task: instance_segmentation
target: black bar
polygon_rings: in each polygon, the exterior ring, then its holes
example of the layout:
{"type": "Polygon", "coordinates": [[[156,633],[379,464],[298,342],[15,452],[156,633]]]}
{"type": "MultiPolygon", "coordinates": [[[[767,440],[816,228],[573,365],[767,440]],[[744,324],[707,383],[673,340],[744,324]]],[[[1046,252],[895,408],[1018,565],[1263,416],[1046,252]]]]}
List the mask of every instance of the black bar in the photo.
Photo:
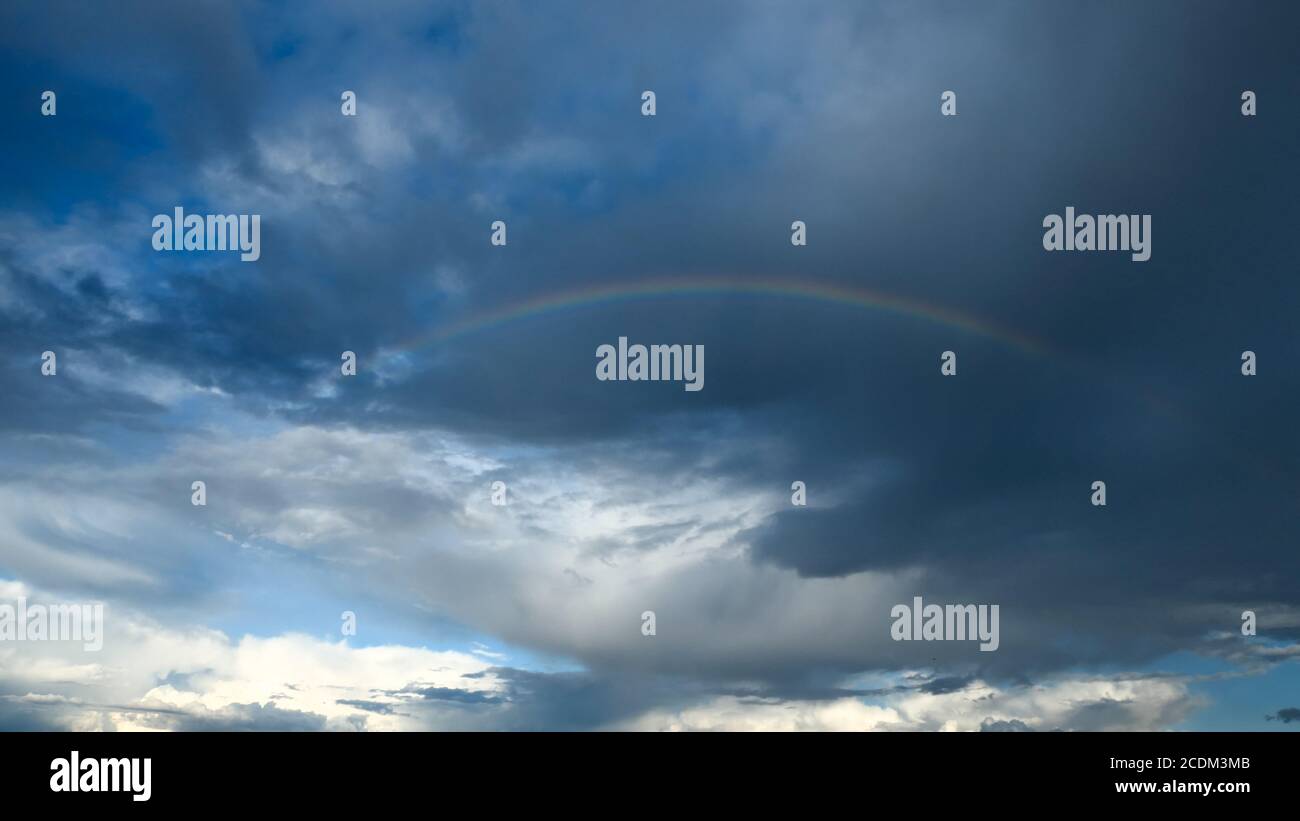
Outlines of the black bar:
{"type": "Polygon", "coordinates": [[[838,800],[871,805],[887,797],[920,801],[919,806],[1016,806],[1020,801],[1051,802],[1047,807],[1185,807],[1193,802],[1219,813],[1251,803],[1293,800],[1296,756],[1293,733],[1035,734],[711,734],[250,734],[226,733],[142,734],[15,733],[5,735],[0,761],[4,800],[20,799],[40,808],[120,808],[129,812],[179,808],[365,808],[398,801],[448,812],[455,801],[494,807],[513,800],[535,809],[583,804],[615,806],[715,802],[722,806],[783,799],[821,804],[838,800]],[[148,801],[136,801],[131,792],[53,792],[51,762],[75,752],[80,761],[131,758],[150,760],[148,801]],[[1210,795],[1176,790],[1192,784],[1211,784],[1210,795]],[[1149,785],[1156,791],[1136,796],[1120,785],[1149,785]]]}

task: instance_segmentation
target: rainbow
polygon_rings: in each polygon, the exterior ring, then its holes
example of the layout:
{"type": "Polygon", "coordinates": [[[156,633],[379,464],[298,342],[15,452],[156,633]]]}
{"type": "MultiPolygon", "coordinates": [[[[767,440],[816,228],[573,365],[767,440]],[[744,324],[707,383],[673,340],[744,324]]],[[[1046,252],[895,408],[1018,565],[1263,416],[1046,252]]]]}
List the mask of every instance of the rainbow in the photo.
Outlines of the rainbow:
{"type": "Polygon", "coordinates": [[[400,345],[398,349],[410,351],[529,318],[551,315],[573,309],[639,300],[707,296],[748,295],[796,299],[877,311],[925,321],[994,339],[1031,355],[1049,354],[1047,346],[1037,339],[982,319],[947,308],[873,290],[807,281],[786,281],[773,279],[720,277],[704,277],[651,279],[640,282],[593,286],[544,295],[481,312],[438,327],[400,345]]]}

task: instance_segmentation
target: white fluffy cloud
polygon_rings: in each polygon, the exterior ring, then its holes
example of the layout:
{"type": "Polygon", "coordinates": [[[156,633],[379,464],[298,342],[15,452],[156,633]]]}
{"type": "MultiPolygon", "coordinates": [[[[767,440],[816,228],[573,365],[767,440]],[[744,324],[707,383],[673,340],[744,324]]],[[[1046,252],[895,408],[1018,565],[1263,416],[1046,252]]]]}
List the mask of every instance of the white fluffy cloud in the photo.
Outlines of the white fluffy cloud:
{"type": "MultiPolygon", "coordinates": [[[[14,643],[0,648],[0,713],[7,722],[76,729],[149,730],[198,728],[271,729],[369,729],[490,728],[509,724],[516,701],[531,696],[513,690],[494,665],[502,660],[499,653],[441,651],[398,645],[354,647],[346,642],[298,634],[233,639],[217,631],[195,626],[169,627],[120,608],[107,614],[104,649],[93,653],[67,642],[14,643]]],[[[701,697],[682,705],[648,708],[630,718],[595,724],[596,728],[666,731],[753,730],[903,731],[908,730],[977,731],[983,729],[1072,730],[1163,729],[1185,718],[1200,703],[1182,681],[1153,677],[1114,680],[1064,677],[1040,684],[1003,688],[977,681],[953,692],[929,693],[913,688],[871,698],[789,699],[733,696],[701,697]]],[[[16,582],[0,582],[0,602],[26,601],[53,604],[60,600],[16,582]]]]}
{"type": "Polygon", "coordinates": [[[820,701],[794,701],[726,696],[677,711],[651,711],[626,724],[627,729],[687,731],[735,730],[788,731],[977,731],[993,729],[1044,730],[1160,730],[1184,719],[1199,702],[1182,682],[1156,678],[1115,681],[1067,678],[1039,685],[1003,689],[977,681],[957,692],[938,694],[915,692],[883,698],[880,704],[869,704],[855,697],[820,701]]]}
{"type": "MultiPolygon", "coordinates": [[[[328,728],[407,729],[428,725],[429,713],[414,694],[425,688],[443,688],[468,694],[496,692],[501,687],[487,672],[491,663],[473,654],[403,646],[352,647],[348,642],[298,634],[232,639],[219,631],[197,626],[166,626],[124,608],[111,606],[105,611],[103,649],[88,652],[80,642],[6,642],[0,645],[0,713],[29,715],[44,723],[71,729],[171,729],[179,726],[328,728]]],[[[0,582],[0,603],[74,604],[16,582],[0,582]]]]}

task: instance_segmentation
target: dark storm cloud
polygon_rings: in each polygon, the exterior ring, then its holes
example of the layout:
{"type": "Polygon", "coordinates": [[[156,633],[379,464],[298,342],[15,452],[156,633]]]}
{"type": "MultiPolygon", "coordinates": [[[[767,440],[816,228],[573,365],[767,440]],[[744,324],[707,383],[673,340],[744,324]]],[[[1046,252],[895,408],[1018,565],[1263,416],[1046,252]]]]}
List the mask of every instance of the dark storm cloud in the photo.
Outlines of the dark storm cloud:
{"type": "MultiPolygon", "coordinates": [[[[496,729],[533,730],[580,730],[597,728],[619,720],[630,719],[650,708],[683,700],[694,689],[690,683],[652,677],[595,674],[581,671],[551,673],[510,668],[494,668],[487,674],[471,674],[469,678],[489,674],[503,685],[503,696],[492,702],[503,701],[506,706],[493,712],[488,719],[496,729]]],[[[446,700],[445,695],[438,695],[438,700],[446,700]]]]}
{"type": "Polygon", "coordinates": [[[964,689],[971,683],[973,679],[969,677],[946,677],[933,680],[924,684],[921,688],[922,692],[939,695],[958,692],[964,689]]]}
{"type": "Polygon", "coordinates": [[[89,385],[82,381],[42,377],[42,352],[52,350],[63,373],[86,364],[79,354],[94,351],[102,344],[106,329],[125,322],[119,307],[107,302],[104,284],[93,271],[68,272],[68,290],[25,272],[19,264],[0,250],[0,282],[10,298],[10,310],[0,309],[0,345],[9,353],[0,364],[0,384],[5,385],[5,401],[0,404],[0,432],[65,433],[79,431],[93,424],[114,423],[147,425],[163,408],[140,396],[109,387],[89,385]],[[39,306],[39,312],[24,310],[16,306],[39,306]]]}
{"type": "Polygon", "coordinates": [[[470,691],[439,687],[427,687],[411,691],[421,698],[434,701],[446,701],[470,704],[491,704],[500,702],[500,697],[476,691],[470,691]]]}
{"type": "Polygon", "coordinates": [[[385,703],[365,700],[343,699],[338,699],[336,703],[357,708],[364,711],[377,713],[383,715],[393,715],[396,711],[394,705],[385,703]]]}
{"type": "Polygon", "coordinates": [[[1034,730],[1022,721],[1017,719],[1006,721],[987,719],[980,726],[980,732],[1033,732],[1034,730]]]}
{"type": "Polygon", "coordinates": [[[413,686],[381,693],[398,702],[376,702],[377,707],[415,709],[423,705],[437,708],[444,721],[451,721],[454,726],[479,729],[540,730],[580,730],[595,729],[621,719],[630,719],[652,707],[681,702],[687,692],[703,693],[688,683],[648,676],[603,675],[584,671],[564,672],[546,672],[500,667],[484,672],[464,675],[467,680],[491,679],[500,688],[489,692],[461,688],[413,686]]]}
{"type": "Polygon", "coordinates": [[[15,694],[0,696],[0,729],[6,732],[52,732],[64,729],[48,705],[26,701],[15,694]]]}
{"type": "Polygon", "coordinates": [[[1286,724],[1294,722],[1300,722],[1300,708],[1285,708],[1280,710],[1275,714],[1266,716],[1266,719],[1270,721],[1276,720],[1286,724]]]}
{"type": "Polygon", "coordinates": [[[254,704],[230,704],[218,711],[183,713],[180,717],[169,723],[169,728],[178,731],[227,732],[275,731],[280,732],[306,732],[323,730],[326,724],[324,717],[310,713],[279,708],[272,704],[254,704]]]}

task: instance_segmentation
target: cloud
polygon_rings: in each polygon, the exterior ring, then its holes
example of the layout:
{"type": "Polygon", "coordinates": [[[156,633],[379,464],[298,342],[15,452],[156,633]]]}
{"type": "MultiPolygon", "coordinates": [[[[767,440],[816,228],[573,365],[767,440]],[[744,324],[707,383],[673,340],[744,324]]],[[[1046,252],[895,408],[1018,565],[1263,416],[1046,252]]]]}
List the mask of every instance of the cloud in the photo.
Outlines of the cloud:
{"type": "MultiPolygon", "coordinates": [[[[127,599],[148,595],[174,609],[182,596],[216,599],[264,552],[293,563],[303,556],[345,570],[352,594],[411,600],[426,612],[506,642],[577,661],[602,675],[696,676],[715,687],[745,679],[779,687],[825,685],[853,672],[931,666],[948,671],[922,687],[932,696],[961,691],[976,674],[1007,677],[1049,673],[1082,656],[1053,647],[1066,622],[1048,603],[1023,605],[1017,619],[1004,618],[1000,652],[983,654],[971,643],[892,642],[888,612],[923,589],[945,592],[943,577],[923,568],[907,567],[814,578],[753,559],[745,534],[789,502],[781,489],[762,490],[705,464],[674,465],[670,492],[644,478],[663,469],[663,457],[651,449],[503,448],[444,433],[370,433],[352,429],[288,427],[263,435],[217,430],[183,440],[156,461],[120,468],[87,468],[58,485],[83,497],[80,517],[52,519],[36,511],[55,509],[38,495],[49,479],[30,480],[26,497],[9,496],[14,532],[60,534],[62,564],[49,568],[49,580],[127,599]],[[207,578],[179,585],[172,566],[179,537],[211,556],[207,578]],[[169,543],[126,545],[127,533],[164,531],[174,534],[169,543]],[[208,482],[208,507],[189,505],[189,481],[199,475],[208,482]],[[509,482],[509,505],[492,506],[489,484],[499,478],[509,482]],[[640,616],[647,609],[658,613],[657,636],[640,635],[640,616]],[[107,555],[120,564],[117,578],[98,569],[107,555]],[[85,563],[82,576],[67,572],[85,563]]],[[[1193,611],[1167,610],[1161,618],[1186,630],[1165,640],[1167,648],[1188,647],[1245,663],[1290,658],[1293,644],[1252,645],[1240,637],[1193,635],[1199,626],[1234,615],[1203,607],[1193,611]]],[[[1072,628],[1079,636],[1103,635],[1149,607],[1141,601],[1072,628]]],[[[41,576],[40,543],[27,540],[21,558],[31,576],[41,576]]],[[[1109,648],[1139,658],[1154,638],[1147,632],[1139,644],[1109,648]]],[[[500,661],[475,647],[467,653],[480,667],[500,661]]],[[[954,585],[947,596],[928,600],[961,601],[954,585]]]]}
{"type": "MultiPolygon", "coordinates": [[[[214,630],[163,625],[121,609],[109,613],[104,650],[92,654],[57,642],[6,650],[0,685],[0,723],[9,728],[221,730],[566,729],[707,730],[726,729],[803,730],[987,730],[1007,727],[1068,730],[1155,729],[1177,724],[1200,703],[1184,682],[1160,677],[1096,678],[1060,677],[1030,685],[999,687],[974,678],[961,684],[923,678],[855,695],[771,690],[737,694],[681,678],[581,671],[537,671],[491,666],[472,654],[394,645],[361,647],[299,634],[233,640],[214,630]]],[[[21,593],[48,598],[36,590],[21,593]]]]}
{"type": "Polygon", "coordinates": [[[838,2],[762,9],[672,1],[654,8],[396,3],[380,21],[345,3],[324,3],[307,19],[276,6],[80,9],[55,17],[21,3],[0,8],[0,92],[17,101],[57,85],[59,118],[14,118],[0,165],[6,204],[0,228],[0,570],[42,595],[104,599],[143,648],[90,659],[2,646],[9,724],[380,729],[421,726],[1066,729],[1175,726],[1200,702],[1149,669],[1188,651],[1260,677],[1295,659],[1300,631],[1293,491],[1300,454],[1291,413],[1300,379],[1282,365],[1294,328],[1296,234],[1263,229],[1297,221],[1290,110],[1227,128],[1240,83],[1289,75],[1291,19],[1269,26],[1223,9],[1190,18],[1169,2],[1124,9],[1123,31],[1061,40],[1060,31],[1089,31],[1097,10],[999,5],[947,13],[838,2]],[[1156,214],[1158,242],[1149,263],[1042,256],[1041,216],[1069,206],[1156,214]],[[709,387],[698,394],[593,379],[593,350],[620,337],[706,346],[709,387]],[[253,266],[217,254],[154,254],[148,220],[173,208],[263,214],[264,256],[253,266]],[[1003,631],[996,654],[959,642],[892,642],[888,612],[918,594],[933,602],[999,604],[1003,631]],[[372,603],[385,636],[355,648],[315,635],[339,601],[372,603]],[[1240,377],[1237,356],[1248,346],[1260,353],[1260,377],[1240,377]],[[938,94],[957,90],[960,117],[939,118],[938,94]],[[937,355],[958,351],[959,376],[939,377],[937,355]],[[486,242],[493,219],[509,221],[508,246],[486,242]],[[1259,637],[1237,634],[1245,609],[1259,613],[1259,637]],[[788,244],[794,218],[808,221],[810,245],[788,244]],[[340,377],[341,351],[358,353],[358,376],[340,377]],[[342,90],[358,93],[358,117],[339,114],[342,90]],[[59,375],[39,374],[43,350],[59,353],[59,375]],[[658,93],[658,116],[639,116],[644,89],[658,93]],[[208,506],[188,504],[193,480],[208,483],[208,506]],[[1118,668],[1139,678],[1097,682],[1087,673],[1118,668]],[[1105,509],[1087,502],[1096,479],[1109,483],[1105,509]],[[490,504],[491,482],[508,483],[510,505],[490,504]],[[789,504],[794,480],[808,484],[808,507],[789,504]],[[656,611],[658,635],[640,635],[642,611],[656,611]],[[865,689],[858,679],[925,673],[865,689]],[[451,636],[465,652],[418,648],[451,636]]]}
{"type": "Polygon", "coordinates": [[[1121,682],[1074,680],[1066,678],[1028,687],[996,688],[979,681],[959,694],[912,693],[884,699],[880,706],[849,698],[813,702],[755,698],[726,697],[674,712],[654,711],[628,724],[632,730],[889,731],[1090,730],[1145,730],[1165,728],[1186,717],[1197,704],[1181,684],[1155,680],[1121,682]]]}
{"type": "MultiPolygon", "coordinates": [[[[63,642],[27,642],[0,647],[0,694],[5,694],[5,706],[0,707],[0,724],[17,727],[32,722],[69,729],[101,729],[311,730],[353,728],[358,715],[365,729],[395,729],[424,726],[429,716],[413,718],[400,710],[381,711],[370,704],[378,691],[441,687],[461,693],[463,701],[500,687],[492,678],[479,676],[491,666],[471,654],[392,645],[352,647],[345,642],[298,634],[233,639],[218,631],[190,625],[166,625],[123,607],[108,607],[105,612],[103,650],[89,653],[63,642]]],[[[63,601],[42,591],[13,587],[7,595],[22,593],[32,601],[63,601]]]]}

